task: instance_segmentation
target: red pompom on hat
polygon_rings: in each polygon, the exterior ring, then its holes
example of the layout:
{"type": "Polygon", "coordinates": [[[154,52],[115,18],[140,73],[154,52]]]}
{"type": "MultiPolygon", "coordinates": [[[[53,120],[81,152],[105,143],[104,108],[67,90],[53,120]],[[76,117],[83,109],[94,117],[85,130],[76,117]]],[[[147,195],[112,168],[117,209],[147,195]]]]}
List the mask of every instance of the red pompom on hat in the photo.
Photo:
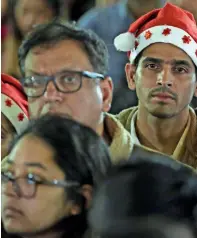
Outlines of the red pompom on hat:
{"type": "Polygon", "coordinates": [[[14,127],[16,130],[18,134],[24,126],[28,121],[28,105],[26,95],[24,94],[22,86],[19,81],[14,78],[10,76],[5,74],[1,74],[1,111],[11,123],[14,127]]]}
{"type": "Polygon", "coordinates": [[[192,14],[189,12],[169,3],[168,3],[162,8],[156,9],[146,14],[140,18],[130,25],[128,32],[121,34],[115,38],[114,43],[116,49],[120,51],[124,51],[129,53],[130,62],[132,63],[140,52],[148,46],[154,43],[167,43],[172,44],[178,47],[188,54],[191,58],[197,67],[197,28],[195,20],[192,14]]]}

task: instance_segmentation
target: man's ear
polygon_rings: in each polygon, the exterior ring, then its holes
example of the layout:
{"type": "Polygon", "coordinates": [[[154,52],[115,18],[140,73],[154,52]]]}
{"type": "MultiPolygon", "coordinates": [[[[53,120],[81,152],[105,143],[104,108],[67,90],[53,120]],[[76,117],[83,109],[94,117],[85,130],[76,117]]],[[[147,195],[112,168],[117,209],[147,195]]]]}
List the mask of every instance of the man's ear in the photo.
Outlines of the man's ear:
{"type": "Polygon", "coordinates": [[[129,89],[134,90],[136,89],[135,77],[136,73],[136,66],[132,64],[128,63],[127,63],[125,67],[125,71],[128,84],[129,89]]]}
{"type": "MultiPolygon", "coordinates": [[[[197,97],[197,81],[196,81],[196,88],[195,88],[194,95],[195,97],[197,97]]],[[[196,79],[197,80],[197,79],[196,79]]]]}
{"type": "Polygon", "coordinates": [[[105,77],[105,79],[101,80],[100,83],[101,88],[103,96],[103,112],[108,112],[110,110],[113,96],[113,83],[111,77],[107,77],[109,76],[105,77]]]}

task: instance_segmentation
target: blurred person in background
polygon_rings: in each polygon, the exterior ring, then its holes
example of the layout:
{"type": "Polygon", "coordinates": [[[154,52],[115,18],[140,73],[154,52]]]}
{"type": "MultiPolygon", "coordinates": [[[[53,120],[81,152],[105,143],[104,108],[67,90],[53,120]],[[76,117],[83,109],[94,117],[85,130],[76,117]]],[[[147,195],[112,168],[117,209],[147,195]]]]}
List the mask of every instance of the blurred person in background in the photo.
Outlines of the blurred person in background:
{"type": "MultiPolygon", "coordinates": [[[[189,0],[169,0],[167,1],[178,6],[192,13],[193,14],[196,21],[197,23],[197,0],[191,0],[193,1],[189,0]]],[[[194,97],[192,100],[191,105],[197,112],[197,97],[194,97]]]]}
{"type": "Polygon", "coordinates": [[[153,9],[158,8],[163,6],[166,0],[122,0],[111,6],[104,8],[95,8],[91,10],[79,19],[78,24],[79,26],[84,28],[93,30],[97,35],[103,39],[106,44],[108,48],[109,54],[109,69],[108,73],[112,78],[114,85],[114,98],[112,106],[111,112],[115,114],[128,107],[137,105],[137,100],[135,92],[131,92],[128,88],[126,84],[126,79],[124,69],[125,64],[128,62],[127,56],[121,52],[118,52],[113,45],[113,41],[116,36],[121,33],[127,30],[130,24],[144,14],[148,12],[153,9]]]}
{"type": "Polygon", "coordinates": [[[104,7],[109,6],[116,3],[120,1],[121,0],[96,0],[96,7],[104,7]]]}
{"type": "Polygon", "coordinates": [[[1,72],[9,74],[19,79],[21,75],[18,65],[18,59],[17,57],[18,49],[25,35],[31,31],[35,25],[43,23],[50,21],[55,18],[63,16],[64,12],[64,7],[62,0],[41,0],[37,1],[21,0],[8,0],[8,6],[9,14],[8,12],[9,22],[9,31],[5,39],[4,50],[2,57],[2,65],[1,72]]]}
{"type": "MultiPolygon", "coordinates": [[[[93,197],[93,202],[89,212],[89,219],[90,229],[92,229],[93,234],[101,236],[103,238],[108,237],[112,238],[119,237],[129,237],[126,232],[135,232],[140,231],[137,227],[137,223],[138,219],[148,216],[160,216],[180,222],[191,227],[192,230],[197,231],[197,175],[191,170],[173,160],[168,160],[166,164],[158,162],[152,161],[151,157],[147,156],[143,160],[139,158],[134,161],[131,154],[131,161],[115,166],[107,172],[107,176],[97,189],[93,197]]],[[[161,225],[159,229],[159,221],[157,218],[156,221],[152,228],[160,232],[161,236],[161,225]]],[[[167,224],[163,223],[163,231],[167,231],[167,224]]],[[[141,237],[149,237],[147,232],[147,235],[141,237]]],[[[160,237],[164,238],[164,234],[160,237]]],[[[141,232],[143,228],[141,225],[141,232]]],[[[181,229],[180,227],[179,236],[181,229]]],[[[165,162],[165,157],[163,159],[165,162]]],[[[134,236],[129,236],[133,238],[134,236]]]]}
{"type": "Polygon", "coordinates": [[[114,116],[107,113],[110,109],[112,100],[113,83],[110,77],[106,75],[108,68],[108,53],[104,42],[92,31],[79,28],[74,24],[62,24],[58,22],[51,23],[37,26],[27,37],[24,41],[19,50],[19,59],[21,70],[23,76],[21,81],[25,92],[28,98],[30,118],[38,118],[44,114],[55,114],[62,113],[67,116],[88,126],[97,132],[106,142],[109,146],[112,159],[114,163],[118,162],[119,158],[128,158],[131,151],[131,139],[130,134],[126,131],[122,125],[114,116]]]}
{"type": "Polygon", "coordinates": [[[196,169],[197,169],[197,116],[194,111],[190,106],[193,97],[197,95],[197,30],[196,23],[192,14],[174,5],[167,3],[164,8],[152,11],[140,18],[130,26],[128,32],[122,34],[117,37],[114,42],[118,50],[126,51],[129,55],[130,63],[126,64],[125,69],[127,77],[128,85],[131,90],[136,90],[139,101],[138,106],[122,111],[118,117],[128,131],[130,132],[133,144],[142,145],[154,151],[158,151],[168,155],[175,159],[196,169]]]}
{"type": "Polygon", "coordinates": [[[1,192],[1,211],[4,228],[8,235],[17,235],[17,237],[29,237],[82,238],[87,228],[87,224],[86,211],[90,205],[93,190],[98,184],[100,179],[105,176],[106,171],[111,165],[107,146],[101,138],[93,131],[89,128],[82,125],[63,116],[53,115],[47,115],[35,121],[31,121],[27,128],[13,141],[8,158],[7,163],[1,171],[2,194],[1,192]]]}
{"type": "Polygon", "coordinates": [[[197,0],[189,1],[191,0],[168,0],[168,2],[173,3],[171,4],[177,5],[177,6],[186,10],[190,12],[194,15],[195,20],[197,21],[197,0]]]}
{"type": "Polygon", "coordinates": [[[14,78],[10,76],[5,74],[1,74],[1,159],[3,159],[8,154],[8,150],[10,142],[11,142],[16,134],[19,134],[26,125],[28,121],[28,111],[27,98],[23,91],[23,89],[19,81],[14,78]]]}
{"type": "Polygon", "coordinates": [[[114,219],[112,224],[108,225],[108,227],[98,227],[97,223],[94,224],[90,222],[92,230],[95,230],[92,233],[102,238],[196,238],[197,234],[196,230],[191,227],[187,222],[180,222],[175,219],[166,218],[166,217],[161,215],[159,216],[147,216],[139,218],[134,217],[130,218],[125,218],[124,220],[114,219]]]}
{"type": "Polygon", "coordinates": [[[7,0],[2,0],[1,3],[1,55],[3,54],[4,48],[5,39],[7,35],[8,31],[8,6],[7,2],[8,4],[7,0]]]}

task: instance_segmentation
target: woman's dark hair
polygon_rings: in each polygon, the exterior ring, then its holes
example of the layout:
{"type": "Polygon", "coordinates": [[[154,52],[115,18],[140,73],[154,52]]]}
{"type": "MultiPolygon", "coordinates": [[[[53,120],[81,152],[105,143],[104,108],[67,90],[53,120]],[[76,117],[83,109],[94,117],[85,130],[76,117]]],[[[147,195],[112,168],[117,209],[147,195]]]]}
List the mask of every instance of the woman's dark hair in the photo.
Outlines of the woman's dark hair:
{"type": "Polygon", "coordinates": [[[175,219],[172,219],[161,215],[153,216],[138,217],[128,218],[124,220],[118,220],[114,219],[114,224],[116,224],[115,227],[108,227],[106,231],[102,231],[102,232],[98,234],[100,238],[146,238],[144,237],[153,238],[182,238],[180,237],[189,238],[196,238],[197,234],[193,228],[190,224],[184,222],[180,222],[175,219]]]}
{"type": "Polygon", "coordinates": [[[16,137],[11,146],[10,151],[16,146],[18,141],[28,134],[35,136],[41,139],[51,146],[55,153],[54,159],[61,169],[62,169],[66,176],[67,180],[75,181],[82,185],[84,184],[95,185],[97,184],[98,178],[105,176],[107,169],[110,167],[111,163],[107,145],[105,143],[93,130],[77,122],[67,118],[61,115],[46,115],[36,120],[31,120],[29,124],[25,130],[20,134],[16,137]]]}
{"type": "Polygon", "coordinates": [[[155,161],[154,162],[147,160],[148,161],[139,160],[131,161],[121,165],[117,165],[108,172],[108,176],[103,183],[98,189],[95,195],[89,217],[90,224],[97,231],[104,229],[107,231],[109,227],[115,226],[119,229],[117,220],[122,220],[131,218],[155,215],[162,215],[181,222],[188,222],[193,228],[197,229],[197,175],[186,169],[181,169],[178,163],[176,169],[174,165],[171,167],[167,164],[165,165],[155,161]]]}
{"type": "MultiPolygon", "coordinates": [[[[23,39],[23,36],[18,27],[16,22],[15,13],[15,9],[17,6],[18,1],[21,1],[19,0],[8,0],[8,14],[10,21],[11,26],[13,33],[16,38],[16,39],[21,40],[23,39]]],[[[54,18],[58,18],[62,16],[63,16],[64,12],[64,0],[45,0],[49,7],[50,8],[53,10],[54,14],[54,18]]]]}

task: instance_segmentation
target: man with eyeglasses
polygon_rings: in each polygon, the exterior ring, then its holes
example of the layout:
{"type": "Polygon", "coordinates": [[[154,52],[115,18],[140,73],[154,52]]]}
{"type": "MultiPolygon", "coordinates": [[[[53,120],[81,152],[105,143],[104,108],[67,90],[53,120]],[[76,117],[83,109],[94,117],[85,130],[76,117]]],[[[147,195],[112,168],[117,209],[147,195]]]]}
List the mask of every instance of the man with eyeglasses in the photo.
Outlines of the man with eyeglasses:
{"type": "Polygon", "coordinates": [[[38,118],[44,114],[63,114],[90,127],[106,140],[109,146],[113,162],[118,162],[120,159],[128,157],[131,151],[130,135],[116,118],[106,113],[110,110],[112,100],[113,84],[111,78],[106,74],[108,69],[108,54],[107,49],[103,41],[96,36],[92,31],[81,29],[74,25],[68,24],[63,24],[55,21],[51,23],[37,26],[27,37],[22,44],[19,50],[19,59],[21,71],[23,76],[21,80],[24,90],[28,98],[30,118],[38,118]]]}

